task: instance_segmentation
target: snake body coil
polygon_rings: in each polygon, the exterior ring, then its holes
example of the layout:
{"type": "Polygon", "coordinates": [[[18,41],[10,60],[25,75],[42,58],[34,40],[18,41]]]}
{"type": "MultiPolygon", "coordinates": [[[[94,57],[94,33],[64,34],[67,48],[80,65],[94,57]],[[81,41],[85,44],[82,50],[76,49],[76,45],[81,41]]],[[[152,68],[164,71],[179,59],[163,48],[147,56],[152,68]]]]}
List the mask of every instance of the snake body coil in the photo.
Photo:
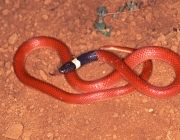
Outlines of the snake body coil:
{"type": "MultiPolygon", "coordinates": [[[[123,60],[120,59],[115,55],[110,52],[103,50],[98,50],[92,51],[84,55],[80,56],[77,60],[72,58],[71,54],[69,50],[64,43],[56,39],[49,37],[37,37],[29,40],[20,46],[16,53],[14,57],[14,70],[17,76],[21,82],[29,86],[41,91],[58,99],[65,102],[72,103],[88,103],[120,96],[125,95],[134,91],[137,90],[149,96],[159,98],[164,98],[172,96],[178,94],[180,91],[180,57],[175,53],[168,49],[162,47],[150,46],[139,49],[135,51],[123,60]],[[25,68],[26,57],[34,50],[42,47],[49,48],[56,50],[59,54],[64,65],[60,68],[60,72],[67,73],[65,76],[69,84],[77,90],[83,92],[82,94],[73,94],[69,93],[50,84],[35,78],[28,74],[25,68]],[[88,62],[98,60],[104,61],[115,67],[115,69],[112,73],[101,79],[94,81],[85,81],[79,78],[75,71],[68,72],[70,71],[66,69],[71,65],[75,65],[70,69],[73,70],[84,64],[88,62]],[[151,76],[152,66],[151,59],[158,59],[166,62],[170,64],[174,69],[176,76],[173,82],[169,85],[165,87],[158,87],[154,86],[147,82],[147,79],[151,76]],[[142,72],[139,76],[135,74],[132,70],[137,65],[142,62],[144,62],[144,67],[142,72]],[[124,79],[130,83],[126,86],[115,88],[110,88],[122,79],[124,79]],[[86,59],[85,61],[80,60],[82,59],[86,59]],[[89,53],[91,58],[89,60],[89,53]]],[[[127,51],[131,51],[131,49],[127,47],[127,51]]]]}

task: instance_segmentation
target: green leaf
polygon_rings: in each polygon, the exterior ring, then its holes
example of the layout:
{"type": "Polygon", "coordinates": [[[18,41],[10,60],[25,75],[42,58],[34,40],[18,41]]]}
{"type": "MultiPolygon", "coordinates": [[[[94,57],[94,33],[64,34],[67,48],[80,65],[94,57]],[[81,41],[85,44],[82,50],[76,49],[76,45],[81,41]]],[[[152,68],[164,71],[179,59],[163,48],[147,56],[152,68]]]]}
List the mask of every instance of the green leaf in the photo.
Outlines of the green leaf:
{"type": "Polygon", "coordinates": [[[101,30],[105,29],[105,24],[103,23],[96,23],[95,26],[96,29],[101,30]]]}
{"type": "Polygon", "coordinates": [[[106,28],[109,29],[111,31],[113,29],[110,25],[109,27],[106,28]]]}
{"type": "Polygon", "coordinates": [[[100,7],[99,9],[98,7],[98,12],[99,16],[103,16],[107,13],[107,9],[104,7],[100,7]]]}
{"type": "Polygon", "coordinates": [[[110,37],[110,32],[103,32],[103,35],[107,36],[105,37],[110,37]]]}
{"type": "Polygon", "coordinates": [[[119,10],[120,12],[124,12],[125,7],[123,6],[121,6],[119,10]]]}
{"type": "Polygon", "coordinates": [[[131,2],[131,6],[133,6],[137,4],[135,2],[131,2]]]}
{"type": "Polygon", "coordinates": [[[131,12],[134,11],[134,7],[131,7],[130,10],[131,12]]]}
{"type": "Polygon", "coordinates": [[[132,2],[127,2],[127,5],[130,6],[132,5],[132,2]]]}

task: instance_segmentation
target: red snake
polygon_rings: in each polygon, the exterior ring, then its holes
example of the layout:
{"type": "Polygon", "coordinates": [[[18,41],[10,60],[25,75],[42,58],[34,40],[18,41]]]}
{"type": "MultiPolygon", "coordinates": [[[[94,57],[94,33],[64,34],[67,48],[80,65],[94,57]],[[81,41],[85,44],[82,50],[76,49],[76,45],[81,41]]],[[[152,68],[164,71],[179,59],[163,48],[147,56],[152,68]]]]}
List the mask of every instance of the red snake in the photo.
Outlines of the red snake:
{"type": "Polygon", "coordinates": [[[48,83],[31,76],[25,69],[25,64],[27,56],[34,50],[40,48],[50,48],[56,50],[59,54],[61,58],[63,64],[67,62],[72,60],[72,56],[69,50],[64,43],[56,39],[49,37],[36,37],[29,40],[22,44],[17,51],[14,57],[14,69],[15,73],[21,82],[40,91],[52,96],[62,101],[70,103],[89,103],[101,100],[103,100],[120,96],[125,95],[136,90],[149,96],[159,98],[164,98],[172,96],[178,94],[180,91],[180,58],[177,54],[170,50],[162,47],[153,46],[149,46],[133,51],[133,49],[127,48],[121,48],[125,51],[133,52],[129,56],[122,60],[111,52],[106,51],[107,48],[111,48],[116,49],[117,46],[107,46],[103,47],[99,50],[95,50],[99,60],[104,61],[112,65],[115,69],[112,73],[101,79],[94,81],[85,81],[79,78],[76,72],[72,72],[65,74],[66,79],[71,86],[77,90],[83,92],[82,94],[75,94],[69,93],[52,85],[48,83]],[[176,76],[174,80],[170,85],[163,87],[157,87],[147,82],[152,70],[152,66],[151,59],[158,59],[166,62],[171,65],[174,69],[176,76]],[[141,62],[144,62],[144,67],[140,77],[131,70],[141,62]],[[122,79],[124,79],[130,83],[125,86],[116,88],[109,88],[122,79]]]}

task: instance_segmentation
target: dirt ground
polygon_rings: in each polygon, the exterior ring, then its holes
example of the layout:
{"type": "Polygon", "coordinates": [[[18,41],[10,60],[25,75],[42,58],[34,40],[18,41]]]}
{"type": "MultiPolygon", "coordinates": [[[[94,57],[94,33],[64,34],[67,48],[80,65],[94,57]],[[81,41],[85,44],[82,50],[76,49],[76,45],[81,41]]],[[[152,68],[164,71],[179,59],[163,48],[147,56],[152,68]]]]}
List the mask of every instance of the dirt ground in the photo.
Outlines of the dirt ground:
{"type": "MultiPolygon", "coordinates": [[[[110,44],[138,48],[150,45],[157,45],[162,46],[180,54],[179,44],[180,38],[180,1],[176,0],[144,0],[144,7],[138,11],[122,13],[117,20],[110,16],[105,18],[106,25],[114,27],[110,37],[106,37],[95,31],[94,26],[97,15],[97,11],[98,7],[105,6],[109,12],[114,12],[128,1],[122,0],[93,0],[89,1],[81,0],[33,0],[18,0],[14,1],[8,0],[0,0],[0,37],[0,83],[0,140],[7,140],[15,139],[20,140],[117,140],[180,140],[180,95],[165,99],[158,99],[147,96],[137,91],[127,95],[113,99],[110,99],[89,104],[71,104],[60,101],[25,85],[19,81],[14,72],[13,67],[13,58],[16,51],[24,41],[37,36],[48,36],[56,38],[63,41],[70,49],[74,57],[91,50],[97,49],[102,46],[110,44]]],[[[39,49],[30,54],[27,59],[26,66],[29,73],[35,77],[53,84],[67,91],[75,93],[76,92],[66,81],[63,75],[54,77],[51,76],[47,73],[60,66],[60,60],[56,52],[48,49],[39,49]]],[[[153,72],[149,82],[158,86],[164,86],[169,84],[174,80],[175,76],[173,69],[171,66],[161,61],[154,60],[153,72]]],[[[111,72],[112,68],[107,64],[98,61],[83,67],[77,71],[81,78],[87,80],[94,80],[104,76],[103,71],[111,72]]],[[[114,52],[119,56],[125,54],[114,52]]]]}

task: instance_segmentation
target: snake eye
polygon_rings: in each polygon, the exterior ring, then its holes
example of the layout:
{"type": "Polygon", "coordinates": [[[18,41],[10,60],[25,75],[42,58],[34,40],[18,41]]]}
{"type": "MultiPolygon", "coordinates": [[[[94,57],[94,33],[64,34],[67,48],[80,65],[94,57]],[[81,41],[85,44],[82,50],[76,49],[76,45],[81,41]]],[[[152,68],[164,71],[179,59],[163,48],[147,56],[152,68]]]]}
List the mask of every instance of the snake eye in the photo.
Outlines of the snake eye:
{"type": "Polygon", "coordinates": [[[74,71],[76,68],[75,64],[71,62],[68,62],[66,63],[60,67],[59,72],[64,74],[74,71]]]}

